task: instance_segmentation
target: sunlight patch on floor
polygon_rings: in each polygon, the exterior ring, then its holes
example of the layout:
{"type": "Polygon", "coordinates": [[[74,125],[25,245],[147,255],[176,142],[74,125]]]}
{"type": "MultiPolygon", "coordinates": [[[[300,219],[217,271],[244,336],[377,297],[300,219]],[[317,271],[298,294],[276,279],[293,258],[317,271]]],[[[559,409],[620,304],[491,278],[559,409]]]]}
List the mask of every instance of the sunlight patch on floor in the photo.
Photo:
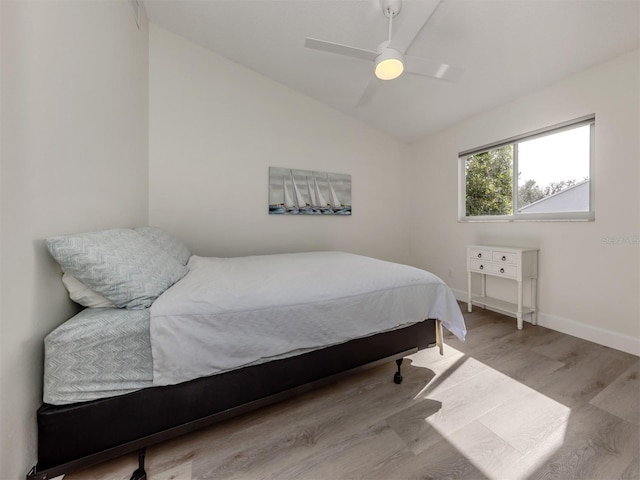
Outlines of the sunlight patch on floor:
{"type": "Polygon", "coordinates": [[[571,409],[489,366],[447,345],[447,357],[434,356],[430,351],[423,355],[417,354],[412,357],[412,366],[432,369],[437,375],[416,395],[415,401],[441,402],[441,408],[425,417],[423,426],[415,428],[405,439],[415,454],[420,454],[443,438],[451,444],[490,479],[509,478],[525,478],[546,462],[563,445],[570,415],[571,409]]]}

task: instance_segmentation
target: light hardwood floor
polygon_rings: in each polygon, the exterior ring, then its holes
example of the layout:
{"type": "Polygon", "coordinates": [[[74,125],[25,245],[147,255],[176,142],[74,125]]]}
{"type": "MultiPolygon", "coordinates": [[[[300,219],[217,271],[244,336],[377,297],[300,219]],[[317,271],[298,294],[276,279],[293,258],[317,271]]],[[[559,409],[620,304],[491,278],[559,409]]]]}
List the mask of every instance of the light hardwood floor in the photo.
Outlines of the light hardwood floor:
{"type": "MultiPolygon", "coordinates": [[[[640,479],[640,358],[527,323],[522,331],[517,331],[514,319],[477,308],[469,315],[462,304],[469,333],[464,344],[448,334],[443,358],[433,348],[418,353],[403,364],[404,383],[397,385],[392,382],[395,363],[356,373],[329,386],[148,449],[146,468],[149,480],[188,479],[541,479],[640,479]]],[[[101,479],[128,479],[138,463],[134,454],[64,477],[68,480],[101,479]]]]}

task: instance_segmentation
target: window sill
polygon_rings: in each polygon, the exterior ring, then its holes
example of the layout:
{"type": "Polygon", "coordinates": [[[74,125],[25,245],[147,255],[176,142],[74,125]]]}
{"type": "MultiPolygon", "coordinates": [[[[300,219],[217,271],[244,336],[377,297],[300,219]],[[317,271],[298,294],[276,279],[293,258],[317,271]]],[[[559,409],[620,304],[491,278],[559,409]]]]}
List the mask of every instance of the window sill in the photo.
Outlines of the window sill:
{"type": "Polygon", "coordinates": [[[514,223],[537,222],[590,222],[595,221],[595,213],[590,212],[578,217],[574,216],[567,216],[561,215],[550,217],[551,216],[543,217],[529,217],[525,218],[521,217],[513,218],[515,217],[502,218],[480,217],[464,217],[458,219],[458,223],[514,223]]]}

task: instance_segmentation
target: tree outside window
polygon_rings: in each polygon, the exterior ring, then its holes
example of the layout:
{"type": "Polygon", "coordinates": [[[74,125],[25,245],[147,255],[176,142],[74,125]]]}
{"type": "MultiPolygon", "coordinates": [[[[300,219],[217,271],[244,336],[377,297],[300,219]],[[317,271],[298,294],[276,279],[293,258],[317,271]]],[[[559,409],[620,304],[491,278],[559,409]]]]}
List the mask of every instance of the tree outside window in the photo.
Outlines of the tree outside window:
{"type": "Polygon", "coordinates": [[[513,211],[512,200],[513,180],[513,145],[508,145],[496,149],[468,156],[465,162],[466,190],[466,216],[499,215],[510,215],[513,211]]]}

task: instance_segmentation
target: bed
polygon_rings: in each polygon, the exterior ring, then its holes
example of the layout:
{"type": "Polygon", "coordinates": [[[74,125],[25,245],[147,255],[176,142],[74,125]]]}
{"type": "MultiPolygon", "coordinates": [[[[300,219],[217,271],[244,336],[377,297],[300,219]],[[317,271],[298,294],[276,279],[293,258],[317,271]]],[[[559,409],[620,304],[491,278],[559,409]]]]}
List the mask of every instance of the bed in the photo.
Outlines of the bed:
{"type": "Polygon", "coordinates": [[[350,371],[384,362],[396,361],[395,382],[400,383],[402,358],[441,341],[442,325],[463,340],[466,331],[460,310],[451,291],[439,278],[420,269],[342,252],[313,252],[229,258],[193,256],[179,240],[154,226],[47,238],[47,247],[63,269],[63,281],[72,299],[86,308],[49,334],[45,340],[45,368],[42,406],[38,410],[38,461],[26,477],[32,479],[50,478],[138,450],[141,465],[131,478],[144,479],[144,448],[154,444],[311,389],[350,371]]]}

